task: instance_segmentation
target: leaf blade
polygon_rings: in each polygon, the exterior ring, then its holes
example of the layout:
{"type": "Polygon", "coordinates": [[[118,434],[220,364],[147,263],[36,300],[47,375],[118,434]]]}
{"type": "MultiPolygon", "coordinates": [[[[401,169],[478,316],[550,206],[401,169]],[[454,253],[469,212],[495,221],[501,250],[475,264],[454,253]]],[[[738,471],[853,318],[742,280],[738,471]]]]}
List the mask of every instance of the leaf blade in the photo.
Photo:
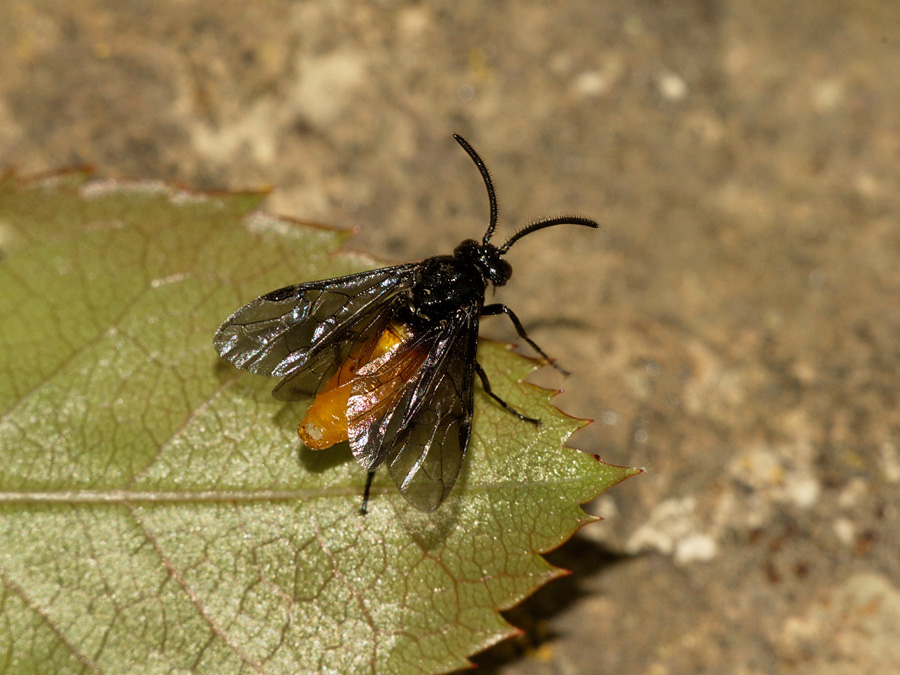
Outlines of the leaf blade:
{"type": "Polygon", "coordinates": [[[209,342],[218,322],[247,299],[288,283],[349,273],[366,265],[361,258],[335,254],[345,235],[248,212],[259,198],[252,195],[192,196],[162,187],[82,183],[77,176],[35,183],[5,179],[0,185],[0,315],[4,325],[0,369],[0,575],[5,599],[0,618],[10,629],[0,641],[10,663],[27,672],[47,658],[58,658],[58,672],[180,669],[221,672],[438,672],[465,665],[465,657],[512,633],[499,613],[560,573],[536,554],[559,544],[589,519],[577,506],[630,474],[560,445],[581,423],[554,411],[550,392],[519,383],[535,364],[488,342],[478,353],[499,393],[520,409],[537,411],[546,422],[539,430],[519,422],[478,391],[472,447],[459,483],[445,505],[431,516],[410,510],[385,475],[377,477],[369,517],[355,515],[364,476],[345,447],[319,453],[301,450],[294,430],[304,404],[277,403],[267,392],[274,382],[222,366],[209,342]],[[31,637],[32,652],[15,650],[31,637]]]}

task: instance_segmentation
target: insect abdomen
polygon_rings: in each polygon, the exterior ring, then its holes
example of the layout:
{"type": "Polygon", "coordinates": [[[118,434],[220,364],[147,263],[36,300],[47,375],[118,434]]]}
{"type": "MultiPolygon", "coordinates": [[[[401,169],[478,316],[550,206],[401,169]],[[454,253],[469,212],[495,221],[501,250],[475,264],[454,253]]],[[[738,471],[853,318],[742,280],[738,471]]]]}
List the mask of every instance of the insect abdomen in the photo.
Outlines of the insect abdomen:
{"type": "Polygon", "coordinates": [[[347,411],[349,398],[353,394],[354,380],[359,369],[377,359],[394,353],[401,345],[413,337],[409,326],[399,323],[391,323],[374,344],[362,345],[360,349],[350,355],[341,368],[322,389],[298,426],[298,432],[303,442],[310,448],[316,450],[325,449],[339,442],[348,440],[349,433],[347,411]]]}

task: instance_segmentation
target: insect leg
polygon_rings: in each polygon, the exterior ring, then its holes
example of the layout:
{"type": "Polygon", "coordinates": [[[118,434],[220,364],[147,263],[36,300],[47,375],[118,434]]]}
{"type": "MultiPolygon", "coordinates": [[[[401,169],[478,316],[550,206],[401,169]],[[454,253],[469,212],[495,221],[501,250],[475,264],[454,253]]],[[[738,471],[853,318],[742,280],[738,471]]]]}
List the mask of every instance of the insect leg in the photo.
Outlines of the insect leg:
{"type": "Polygon", "coordinates": [[[364,490],[363,500],[362,504],[360,508],[360,515],[366,516],[367,510],[371,485],[374,477],[375,471],[368,471],[367,478],[364,490]]]}
{"type": "Polygon", "coordinates": [[[481,313],[482,316],[488,316],[502,314],[506,314],[513,323],[519,337],[525,341],[552,366],[565,376],[571,374],[559,365],[550,357],[532,340],[528,336],[521,322],[513,311],[505,305],[500,303],[483,306],[481,313]]]}
{"type": "Polygon", "coordinates": [[[528,417],[520,413],[494,393],[491,388],[487,375],[481,366],[476,361],[475,366],[476,371],[482,383],[484,391],[506,410],[515,415],[521,420],[540,426],[540,420],[528,417]]]}

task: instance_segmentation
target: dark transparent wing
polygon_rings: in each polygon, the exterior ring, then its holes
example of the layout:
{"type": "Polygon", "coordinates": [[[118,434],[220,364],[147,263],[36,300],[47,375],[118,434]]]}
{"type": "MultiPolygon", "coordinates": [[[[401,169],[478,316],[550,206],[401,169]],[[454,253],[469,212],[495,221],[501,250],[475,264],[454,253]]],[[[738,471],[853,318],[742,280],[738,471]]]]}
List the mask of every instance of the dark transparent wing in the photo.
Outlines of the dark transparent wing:
{"type": "Polygon", "coordinates": [[[408,401],[423,373],[436,351],[440,349],[439,340],[446,331],[439,327],[416,334],[394,352],[387,354],[367,364],[356,372],[351,395],[347,404],[348,434],[351,448],[359,464],[368,471],[372,471],[382,464],[389,446],[386,440],[394,437],[397,430],[390,425],[403,422],[403,415],[394,414],[408,405],[408,401]]]}
{"type": "MultiPolygon", "coordinates": [[[[371,413],[350,422],[350,443],[359,463],[371,470],[385,462],[394,481],[408,502],[422,511],[433,511],[443,502],[456,482],[469,443],[473,409],[473,391],[478,328],[477,307],[466,307],[443,326],[428,331],[406,345],[395,358],[399,367],[401,355],[407,360],[397,371],[407,378],[403,386],[395,388],[389,404],[375,407],[371,413]],[[408,367],[416,364],[416,354],[421,358],[416,368],[408,367]]],[[[355,396],[351,396],[349,409],[353,409],[355,396]]]]}
{"type": "Polygon", "coordinates": [[[266,294],[240,308],[221,325],[214,338],[214,345],[221,356],[237,367],[257,374],[284,377],[274,390],[276,398],[287,400],[315,393],[320,385],[334,374],[356,345],[367,342],[384,330],[403,298],[402,294],[413,286],[414,263],[369,271],[338,278],[289,286],[266,294]]]}

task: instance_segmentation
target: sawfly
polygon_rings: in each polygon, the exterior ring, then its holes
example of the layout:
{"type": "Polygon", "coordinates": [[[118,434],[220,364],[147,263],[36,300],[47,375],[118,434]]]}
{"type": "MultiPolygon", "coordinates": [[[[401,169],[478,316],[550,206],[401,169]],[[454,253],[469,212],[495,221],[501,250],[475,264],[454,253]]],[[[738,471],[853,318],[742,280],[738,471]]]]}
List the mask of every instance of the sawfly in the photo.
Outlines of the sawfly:
{"type": "Polygon", "coordinates": [[[490,222],[480,243],[469,238],[458,245],[453,254],[274,290],[246,304],[223,322],[213,340],[219,355],[237,367],[254,373],[282,378],[272,393],[279,400],[316,397],[298,428],[302,441],[316,451],[347,440],[358,463],[368,474],[360,513],[366,513],[373,474],[384,463],[403,497],[420,511],[433,511],[446,499],[458,477],[470,441],[476,374],[487,396],[524,422],[539,425],[539,421],[516,410],[492,391],[488,377],[476,359],[480,317],[506,314],[520,337],[548,362],[553,362],[527,334],[519,318],[505,304],[484,304],[487,286],[505,286],[513,271],[503,257],[523,236],[563,223],[598,228],[596,221],[574,215],[543,219],[521,228],[499,247],[490,242],[497,223],[497,200],[489,172],[476,151],[460,135],[453,135],[479,169],[489,197],[490,222]]]}

